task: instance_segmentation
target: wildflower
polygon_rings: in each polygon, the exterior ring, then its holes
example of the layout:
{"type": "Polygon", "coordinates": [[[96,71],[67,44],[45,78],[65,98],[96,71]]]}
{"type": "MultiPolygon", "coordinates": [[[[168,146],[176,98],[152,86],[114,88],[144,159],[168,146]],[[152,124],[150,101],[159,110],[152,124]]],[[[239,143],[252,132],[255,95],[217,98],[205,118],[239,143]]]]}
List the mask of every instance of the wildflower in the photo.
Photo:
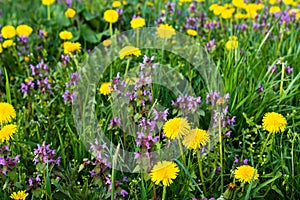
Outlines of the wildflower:
{"type": "Polygon", "coordinates": [[[5,25],[7,26],[4,26],[1,30],[2,37],[5,39],[9,39],[14,37],[16,35],[16,31],[14,27],[10,25],[5,25]]]}
{"type": "Polygon", "coordinates": [[[130,23],[132,28],[140,28],[145,26],[145,19],[143,18],[136,18],[132,19],[130,23]]]}
{"type": "Polygon", "coordinates": [[[64,53],[67,54],[71,54],[75,52],[80,50],[81,48],[81,44],[77,42],[65,42],[63,43],[64,53]]]}
{"type": "Polygon", "coordinates": [[[243,1],[245,0],[232,0],[232,4],[236,7],[239,8],[245,8],[246,6],[245,2],[243,1]]]}
{"type": "Polygon", "coordinates": [[[165,161],[161,161],[163,162],[159,162],[152,168],[150,176],[151,176],[151,180],[157,185],[161,182],[162,182],[164,186],[169,186],[174,181],[171,179],[176,179],[177,175],[178,175],[179,169],[177,165],[173,162],[165,161]]]}
{"type": "Polygon", "coordinates": [[[111,45],[112,44],[112,40],[108,39],[106,40],[105,40],[101,43],[106,47],[107,47],[111,45]]]}
{"type": "Polygon", "coordinates": [[[237,48],[238,48],[238,44],[237,37],[235,36],[231,36],[230,35],[229,40],[225,45],[226,49],[229,50],[233,50],[237,48]]]}
{"type": "Polygon", "coordinates": [[[64,13],[67,18],[72,18],[76,15],[76,11],[74,9],[70,8],[69,8],[64,12],[66,13],[64,13]]]}
{"type": "Polygon", "coordinates": [[[13,40],[5,40],[2,45],[4,49],[5,48],[8,48],[12,46],[15,46],[15,42],[14,44],[13,40]]]}
{"type": "Polygon", "coordinates": [[[288,66],[285,68],[285,70],[288,75],[292,73],[293,69],[292,67],[288,66]]]}
{"type": "Polygon", "coordinates": [[[117,11],[113,10],[106,10],[104,13],[104,17],[105,21],[109,22],[110,23],[114,23],[118,21],[119,15],[117,11]]]}
{"type": "Polygon", "coordinates": [[[59,33],[59,35],[60,39],[65,40],[69,40],[73,38],[73,36],[72,32],[67,31],[63,31],[59,33]]]}
{"type": "Polygon", "coordinates": [[[10,196],[10,198],[14,199],[15,200],[25,200],[28,195],[25,190],[21,190],[23,191],[19,191],[16,193],[17,192],[13,192],[10,196]]]}
{"type": "Polygon", "coordinates": [[[124,6],[128,5],[128,2],[125,0],[122,1],[122,2],[124,6]]]}
{"type": "Polygon", "coordinates": [[[152,7],[155,5],[153,3],[148,1],[147,4],[147,6],[152,7]]]}
{"type": "Polygon", "coordinates": [[[2,44],[0,42],[0,53],[4,52],[3,51],[2,44]]]}
{"type": "Polygon", "coordinates": [[[51,5],[55,3],[55,0],[42,0],[42,4],[47,6],[51,5]]]}
{"type": "Polygon", "coordinates": [[[197,34],[197,31],[190,29],[188,29],[187,32],[188,35],[193,36],[197,36],[198,32],[197,34]]]}
{"type": "Polygon", "coordinates": [[[109,95],[112,91],[112,87],[111,89],[112,83],[110,82],[105,82],[107,83],[102,83],[100,87],[100,93],[104,95],[109,95]]]}
{"type": "Polygon", "coordinates": [[[160,24],[158,28],[157,29],[157,33],[159,37],[163,39],[165,38],[169,39],[174,35],[176,34],[175,29],[171,26],[167,24],[160,24]]]}
{"type": "Polygon", "coordinates": [[[259,175],[256,170],[252,167],[248,165],[244,165],[237,167],[234,172],[234,177],[240,181],[241,182],[247,183],[246,182],[250,183],[252,179],[252,175],[253,177],[254,175],[253,180],[257,180],[259,176],[259,175]],[[255,172],[255,176],[254,174],[255,172]]]}
{"type": "Polygon", "coordinates": [[[263,125],[262,123],[263,128],[269,132],[270,133],[274,133],[283,132],[286,128],[287,122],[286,118],[282,115],[275,112],[269,112],[265,114],[262,121],[263,121],[263,125]]]}
{"type": "Polygon", "coordinates": [[[4,126],[0,131],[0,140],[1,142],[8,141],[12,138],[12,136],[17,130],[17,129],[16,125],[11,124],[4,126]]]}
{"type": "Polygon", "coordinates": [[[33,30],[30,26],[24,24],[22,25],[17,26],[16,31],[16,32],[19,37],[24,36],[29,37],[33,30]]]}
{"type": "Polygon", "coordinates": [[[139,48],[132,46],[126,46],[120,50],[119,53],[120,59],[124,59],[124,57],[132,55],[136,55],[134,56],[139,57],[141,54],[141,52],[139,48]]]}
{"type": "Polygon", "coordinates": [[[50,149],[50,145],[46,145],[45,141],[41,144],[43,145],[38,144],[37,146],[38,147],[34,149],[34,154],[35,156],[34,161],[35,165],[37,163],[47,163],[51,164],[52,163],[59,165],[61,157],[59,157],[56,159],[55,160],[56,152],[57,151],[50,149]]]}
{"type": "Polygon", "coordinates": [[[122,5],[120,1],[113,1],[112,6],[113,8],[117,8],[121,6],[122,5]]]}
{"type": "Polygon", "coordinates": [[[269,13],[276,13],[280,12],[280,7],[278,6],[272,6],[269,11],[271,12],[269,13]]]}
{"type": "Polygon", "coordinates": [[[224,19],[228,19],[232,18],[232,16],[235,11],[235,9],[233,8],[229,9],[222,10],[224,11],[221,13],[222,18],[224,19]]]}
{"type": "Polygon", "coordinates": [[[292,0],[283,0],[283,3],[287,5],[291,5],[295,2],[292,0]]]}
{"type": "Polygon", "coordinates": [[[7,103],[3,102],[5,103],[1,102],[3,103],[0,103],[0,124],[6,123],[10,123],[12,120],[13,119],[16,117],[16,113],[14,108],[11,104],[7,103]]]}
{"type": "Polygon", "coordinates": [[[163,130],[166,136],[167,137],[171,139],[177,138],[181,138],[182,136],[187,135],[190,130],[190,126],[187,120],[183,118],[174,118],[169,120],[164,124],[163,129],[163,130]]]}
{"type": "Polygon", "coordinates": [[[272,5],[277,3],[277,0],[269,0],[269,4],[271,4],[272,5]]]}
{"type": "Polygon", "coordinates": [[[184,144],[187,148],[195,150],[199,149],[201,147],[205,146],[209,141],[209,136],[207,132],[207,131],[200,129],[196,128],[198,129],[192,129],[189,133],[189,134],[184,137],[183,142],[183,146],[184,144]]]}

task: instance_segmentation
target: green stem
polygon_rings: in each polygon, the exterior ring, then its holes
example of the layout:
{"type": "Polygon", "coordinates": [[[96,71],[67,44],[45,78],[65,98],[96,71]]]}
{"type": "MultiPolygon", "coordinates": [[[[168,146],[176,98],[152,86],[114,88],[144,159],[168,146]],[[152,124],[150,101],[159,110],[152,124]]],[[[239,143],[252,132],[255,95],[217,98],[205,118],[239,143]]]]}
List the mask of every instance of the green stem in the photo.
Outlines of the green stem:
{"type": "Polygon", "coordinates": [[[181,157],[182,155],[182,162],[185,167],[186,167],[185,159],[182,145],[179,139],[178,142],[179,146],[181,157]]]}
{"type": "Polygon", "coordinates": [[[47,19],[50,20],[51,19],[50,12],[50,5],[47,5],[47,19]]]}
{"type": "Polygon", "coordinates": [[[109,26],[110,32],[110,36],[112,39],[113,31],[112,24],[111,22],[109,26]]]}
{"type": "Polygon", "coordinates": [[[263,145],[263,147],[260,153],[259,162],[259,164],[260,162],[262,166],[262,156],[265,150],[266,146],[271,134],[273,133],[269,133],[266,140],[265,141],[263,145]]]}
{"type": "Polygon", "coordinates": [[[199,151],[198,150],[197,156],[199,171],[201,180],[203,187],[204,194],[206,197],[206,186],[205,186],[203,173],[202,166],[202,159],[199,151]]]}
{"type": "Polygon", "coordinates": [[[125,73],[124,78],[126,78],[128,71],[130,63],[131,57],[129,57],[127,61],[127,63],[125,73]]]}
{"type": "Polygon", "coordinates": [[[283,93],[283,81],[285,72],[284,67],[285,69],[285,64],[286,63],[282,62],[282,67],[281,76],[280,91],[280,99],[282,97],[283,93]]]}
{"type": "Polygon", "coordinates": [[[221,169],[220,167],[221,181],[221,191],[223,194],[223,187],[224,183],[223,176],[223,157],[222,138],[221,122],[221,118],[220,114],[218,118],[219,130],[219,135],[220,151],[220,163],[221,167],[220,165],[221,169]]]}
{"type": "Polygon", "coordinates": [[[112,186],[111,193],[111,200],[114,200],[115,184],[115,168],[117,164],[117,159],[120,147],[120,144],[118,144],[116,151],[113,158],[112,169],[112,178],[111,182],[112,186]]]}
{"type": "Polygon", "coordinates": [[[165,200],[167,188],[167,186],[165,186],[164,185],[163,190],[162,200],[165,200]]]}
{"type": "Polygon", "coordinates": [[[11,93],[10,88],[9,79],[6,68],[4,66],[3,70],[4,68],[4,72],[6,81],[5,87],[6,91],[6,98],[8,103],[10,104],[12,103],[11,100],[11,93]]]}
{"type": "Polygon", "coordinates": [[[136,29],[136,35],[137,33],[136,40],[136,47],[139,47],[139,29],[136,29]]]}

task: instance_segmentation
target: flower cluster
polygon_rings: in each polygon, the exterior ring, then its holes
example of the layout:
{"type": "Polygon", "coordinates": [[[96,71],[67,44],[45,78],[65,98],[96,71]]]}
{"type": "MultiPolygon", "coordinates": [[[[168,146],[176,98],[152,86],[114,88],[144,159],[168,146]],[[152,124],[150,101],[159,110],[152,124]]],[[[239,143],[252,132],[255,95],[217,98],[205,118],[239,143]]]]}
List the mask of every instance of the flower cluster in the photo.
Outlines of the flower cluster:
{"type": "Polygon", "coordinates": [[[0,127],[2,127],[0,130],[0,142],[9,141],[13,136],[13,134],[17,132],[17,126],[13,124],[10,124],[15,117],[16,119],[16,113],[14,108],[11,104],[7,103],[2,103],[1,101],[0,106],[0,127]],[[5,124],[7,125],[4,125],[5,124]],[[3,125],[5,126],[2,126],[3,125]]]}
{"type": "Polygon", "coordinates": [[[66,88],[65,92],[63,96],[64,97],[64,101],[65,103],[70,102],[72,103],[76,97],[76,94],[74,90],[73,92],[75,85],[76,87],[77,81],[78,83],[79,76],[78,72],[76,72],[71,75],[71,78],[67,84],[66,82],[66,88]]]}
{"type": "Polygon", "coordinates": [[[172,100],[172,105],[178,110],[185,114],[189,113],[190,112],[194,113],[195,112],[199,109],[199,105],[201,102],[201,97],[193,97],[195,96],[184,94],[186,95],[178,95],[176,102],[172,100]]]}
{"type": "Polygon", "coordinates": [[[3,147],[0,147],[0,174],[6,175],[8,172],[12,171],[16,168],[17,162],[19,162],[20,155],[18,155],[14,157],[10,157],[10,153],[9,146],[7,145],[3,147]]]}
{"type": "Polygon", "coordinates": [[[36,149],[34,149],[34,162],[35,164],[40,163],[58,165],[59,167],[61,158],[60,156],[56,158],[56,150],[54,150],[50,149],[50,144],[48,145],[46,145],[45,141],[41,144],[43,145],[38,144],[36,149]]]}

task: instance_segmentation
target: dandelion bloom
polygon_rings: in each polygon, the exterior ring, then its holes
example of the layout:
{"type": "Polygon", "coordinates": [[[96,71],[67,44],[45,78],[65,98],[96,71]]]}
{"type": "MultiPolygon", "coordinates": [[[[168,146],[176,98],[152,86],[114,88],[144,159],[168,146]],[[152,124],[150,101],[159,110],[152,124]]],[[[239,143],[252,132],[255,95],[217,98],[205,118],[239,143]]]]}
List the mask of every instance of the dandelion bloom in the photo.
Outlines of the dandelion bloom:
{"type": "Polygon", "coordinates": [[[55,0],[42,0],[42,4],[48,6],[53,4],[54,2],[55,4],[55,0]]]}
{"type": "Polygon", "coordinates": [[[177,138],[181,138],[182,136],[187,135],[190,130],[190,126],[188,122],[185,118],[174,118],[169,120],[164,124],[163,129],[163,130],[166,136],[167,137],[171,139],[177,138]]]}
{"type": "Polygon", "coordinates": [[[108,39],[106,40],[105,40],[101,43],[106,47],[107,47],[111,45],[112,44],[112,40],[108,39]]]}
{"type": "Polygon", "coordinates": [[[175,29],[171,26],[167,24],[160,24],[158,28],[157,29],[157,33],[159,37],[163,39],[165,38],[169,39],[170,38],[174,35],[176,34],[175,29]]]}
{"type": "Polygon", "coordinates": [[[5,40],[3,43],[3,48],[8,48],[12,46],[15,46],[15,42],[14,44],[13,40],[5,40]]]}
{"type": "Polygon", "coordinates": [[[161,182],[162,182],[164,186],[169,186],[174,181],[171,179],[176,179],[177,175],[178,175],[179,169],[177,165],[173,162],[167,161],[161,161],[163,162],[158,162],[153,168],[151,171],[150,176],[151,176],[151,180],[157,185],[161,182]]]}
{"type": "Polygon", "coordinates": [[[73,34],[71,32],[67,31],[63,31],[59,33],[59,35],[60,39],[65,40],[69,40],[73,38],[73,34]]]}
{"type": "Polygon", "coordinates": [[[65,12],[66,13],[64,13],[66,17],[71,18],[72,18],[76,15],[76,11],[73,9],[72,8],[68,8],[65,12]]]}
{"type": "Polygon", "coordinates": [[[292,0],[283,0],[283,3],[287,5],[291,5],[295,2],[292,0]]]}
{"type": "Polygon", "coordinates": [[[246,3],[242,0],[232,0],[232,3],[235,7],[240,8],[245,8],[246,7],[246,3]]]}
{"type": "Polygon", "coordinates": [[[126,0],[124,0],[122,1],[123,5],[126,5],[124,6],[128,5],[128,2],[126,0]]]}
{"type": "Polygon", "coordinates": [[[188,148],[192,150],[196,150],[200,148],[201,146],[205,146],[209,141],[209,136],[207,132],[207,131],[200,129],[196,128],[198,129],[193,129],[184,137],[183,141],[183,145],[184,145],[188,148]]]}
{"type": "Polygon", "coordinates": [[[109,22],[110,23],[114,23],[118,21],[119,17],[119,15],[117,11],[113,10],[106,10],[104,13],[104,17],[105,21],[109,22]]]}
{"type": "Polygon", "coordinates": [[[4,52],[3,51],[2,44],[0,42],[0,53],[4,52]]]}
{"type": "Polygon", "coordinates": [[[16,31],[14,27],[10,25],[5,25],[7,26],[4,26],[1,30],[2,37],[5,39],[9,39],[14,37],[16,35],[16,31]]]}
{"type": "Polygon", "coordinates": [[[238,48],[238,44],[237,37],[235,36],[231,36],[230,35],[229,40],[225,45],[226,49],[229,50],[233,50],[237,48],[238,48]]]}
{"type": "Polygon", "coordinates": [[[16,193],[17,192],[13,192],[10,196],[10,198],[11,198],[15,200],[25,200],[28,195],[24,189],[23,191],[19,191],[16,193]]]}
{"type": "Polygon", "coordinates": [[[233,14],[235,11],[235,9],[233,8],[229,9],[222,10],[224,11],[221,13],[222,18],[224,19],[228,19],[232,18],[233,14]]]}
{"type": "Polygon", "coordinates": [[[119,1],[113,1],[112,6],[113,8],[117,8],[121,6],[123,4],[119,1]]]}
{"type": "Polygon", "coordinates": [[[255,169],[251,166],[247,165],[243,165],[238,167],[237,167],[234,172],[234,177],[240,181],[241,182],[247,183],[246,182],[250,183],[252,179],[253,174],[254,176],[253,180],[257,180],[259,176],[259,175],[255,169]],[[255,172],[255,176],[254,174],[255,172]]]}
{"type": "Polygon", "coordinates": [[[24,24],[17,26],[16,31],[16,32],[19,37],[24,36],[28,37],[32,33],[33,29],[29,26],[25,24],[24,24]]]}
{"type": "Polygon", "coordinates": [[[0,131],[0,141],[2,142],[11,140],[9,139],[13,137],[12,136],[17,130],[17,129],[16,125],[10,124],[9,125],[5,125],[0,131]]]}
{"type": "Polygon", "coordinates": [[[190,29],[188,29],[187,32],[188,35],[193,36],[197,36],[198,32],[197,34],[197,31],[190,29]]]}
{"type": "Polygon", "coordinates": [[[153,3],[148,1],[147,4],[147,6],[152,7],[155,5],[153,3]]]}
{"type": "Polygon", "coordinates": [[[121,49],[119,53],[120,59],[124,59],[124,57],[132,55],[136,55],[134,56],[139,57],[141,54],[141,52],[139,48],[132,46],[125,46],[125,47],[121,49]]]}
{"type": "Polygon", "coordinates": [[[16,118],[16,113],[14,108],[11,104],[7,103],[3,102],[5,103],[0,103],[0,124],[6,123],[10,123],[12,120],[12,119],[16,118]]]}
{"type": "Polygon", "coordinates": [[[104,95],[109,95],[112,91],[112,87],[111,89],[112,83],[110,82],[104,82],[106,83],[102,83],[100,87],[100,93],[104,95]]]}
{"type": "Polygon", "coordinates": [[[67,54],[71,54],[75,52],[80,50],[81,48],[81,44],[77,42],[65,42],[63,43],[64,53],[67,54]]]}
{"type": "Polygon", "coordinates": [[[286,128],[287,122],[286,118],[282,115],[275,112],[270,112],[265,114],[262,121],[263,121],[263,125],[262,123],[263,128],[269,132],[270,133],[274,133],[283,132],[286,128]]]}
{"type": "Polygon", "coordinates": [[[280,12],[280,7],[278,6],[272,6],[269,11],[271,12],[269,13],[276,13],[280,12]]]}
{"type": "Polygon", "coordinates": [[[134,18],[136,19],[132,19],[130,23],[132,28],[140,28],[145,26],[145,19],[143,18],[134,18]]]}

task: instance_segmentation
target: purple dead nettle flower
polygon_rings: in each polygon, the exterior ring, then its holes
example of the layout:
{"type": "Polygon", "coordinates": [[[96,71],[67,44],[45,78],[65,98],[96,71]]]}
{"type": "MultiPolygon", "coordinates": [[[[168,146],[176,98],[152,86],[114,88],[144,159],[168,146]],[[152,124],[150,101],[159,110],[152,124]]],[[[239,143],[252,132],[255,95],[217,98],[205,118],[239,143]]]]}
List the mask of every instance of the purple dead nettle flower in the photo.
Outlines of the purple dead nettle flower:
{"type": "Polygon", "coordinates": [[[264,90],[263,85],[261,84],[258,85],[258,91],[257,89],[258,93],[262,93],[264,90]]]}
{"type": "Polygon", "coordinates": [[[292,67],[288,66],[285,68],[285,70],[288,75],[292,73],[293,69],[292,67]]]}
{"type": "Polygon", "coordinates": [[[189,7],[188,11],[190,12],[188,13],[197,13],[197,8],[194,2],[192,2],[189,7]]]}
{"type": "Polygon", "coordinates": [[[73,103],[76,97],[76,93],[77,92],[73,91],[78,81],[78,80],[80,77],[77,71],[71,75],[71,78],[67,84],[66,82],[66,88],[65,92],[63,96],[64,97],[64,101],[65,103],[69,102],[73,103]]]}
{"type": "Polygon", "coordinates": [[[274,66],[268,66],[268,71],[271,71],[272,74],[277,74],[278,72],[278,70],[276,64],[272,65],[274,66]]]}
{"type": "MultiPolygon", "coordinates": [[[[128,192],[120,187],[123,185],[126,181],[127,183],[127,178],[125,175],[121,181],[116,180],[114,186],[115,184],[115,190],[120,192],[115,192],[114,194],[114,198],[117,199],[117,196],[121,196],[124,197],[128,195],[128,192]]],[[[112,187],[112,183],[110,178],[107,176],[105,176],[105,184],[108,190],[111,191],[112,187]]]]}
{"type": "Polygon", "coordinates": [[[119,127],[117,126],[121,125],[121,120],[119,118],[115,117],[113,117],[110,121],[110,127],[119,127]]]}
{"type": "Polygon", "coordinates": [[[40,181],[41,183],[41,176],[43,176],[39,174],[34,178],[29,178],[28,183],[29,183],[29,187],[32,188],[38,187],[37,186],[40,181]]]}
{"type": "Polygon", "coordinates": [[[26,83],[21,83],[21,90],[24,94],[28,95],[29,90],[34,88],[34,82],[31,80],[30,80],[26,83]]]}
{"type": "Polygon", "coordinates": [[[201,102],[201,97],[196,97],[189,95],[185,94],[184,96],[180,95],[177,98],[176,102],[175,103],[172,99],[172,105],[177,109],[185,113],[192,111],[190,112],[192,112],[196,111],[199,107],[199,105],[201,102]]]}
{"type": "Polygon", "coordinates": [[[213,51],[214,50],[216,46],[215,45],[215,39],[210,40],[206,45],[205,45],[208,51],[213,51]]]}
{"type": "Polygon", "coordinates": [[[69,60],[70,60],[70,58],[69,54],[64,55],[63,53],[61,56],[61,59],[64,65],[66,65],[69,60]]]}
{"type": "Polygon", "coordinates": [[[159,111],[154,108],[153,111],[154,117],[154,121],[160,122],[164,122],[167,121],[168,112],[169,110],[168,108],[163,111],[159,111]]]}
{"type": "Polygon", "coordinates": [[[17,155],[17,156],[13,158],[14,157],[9,157],[7,154],[6,156],[0,157],[0,173],[4,174],[5,175],[8,173],[6,172],[13,171],[16,166],[17,162],[19,161],[20,155],[17,155]]]}
{"type": "Polygon", "coordinates": [[[41,163],[48,164],[46,163],[51,164],[58,165],[59,167],[61,157],[60,156],[56,158],[56,151],[51,149],[50,148],[50,144],[48,145],[46,145],[45,141],[41,144],[43,145],[38,144],[36,149],[34,149],[34,153],[35,157],[34,160],[34,164],[41,163]]]}

